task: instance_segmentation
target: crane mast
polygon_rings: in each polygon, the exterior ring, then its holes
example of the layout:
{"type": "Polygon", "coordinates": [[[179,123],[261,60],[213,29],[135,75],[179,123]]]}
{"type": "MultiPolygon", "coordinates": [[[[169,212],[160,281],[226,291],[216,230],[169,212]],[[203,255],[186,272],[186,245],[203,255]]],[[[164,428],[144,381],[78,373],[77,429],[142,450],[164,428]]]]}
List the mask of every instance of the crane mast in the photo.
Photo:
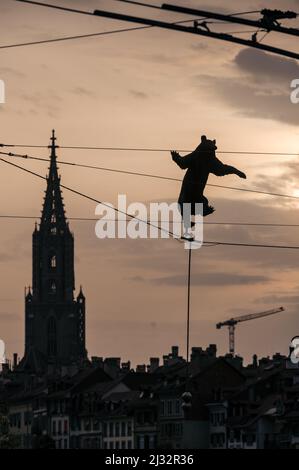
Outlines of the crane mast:
{"type": "Polygon", "coordinates": [[[216,328],[219,329],[223,327],[223,326],[227,326],[229,331],[229,350],[230,354],[235,355],[235,328],[238,323],[247,321],[268,316],[284,311],[284,307],[281,307],[273,309],[257,313],[244,315],[238,317],[234,317],[223,322],[217,323],[216,328]]]}

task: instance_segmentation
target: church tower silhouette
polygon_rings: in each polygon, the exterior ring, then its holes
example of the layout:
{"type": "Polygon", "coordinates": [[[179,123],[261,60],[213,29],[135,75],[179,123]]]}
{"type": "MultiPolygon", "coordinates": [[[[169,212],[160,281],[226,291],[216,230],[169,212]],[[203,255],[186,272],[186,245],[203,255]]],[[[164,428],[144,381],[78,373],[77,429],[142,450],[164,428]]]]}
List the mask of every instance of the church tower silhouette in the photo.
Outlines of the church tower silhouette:
{"type": "Polygon", "coordinates": [[[78,296],[74,298],[75,283],[74,266],[74,238],[66,218],[57,165],[55,130],[53,130],[51,140],[50,151],[51,149],[50,164],[41,218],[39,227],[36,223],[33,235],[32,253],[33,259],[32,288],[27,288],[25,296],[25,354],[20,364],[21,369],[44,373],[50,365],[58,367],[65,365],[78,364],[87,359],[87,352],[85,346],[85,299],[81,287],[78,296]]]}

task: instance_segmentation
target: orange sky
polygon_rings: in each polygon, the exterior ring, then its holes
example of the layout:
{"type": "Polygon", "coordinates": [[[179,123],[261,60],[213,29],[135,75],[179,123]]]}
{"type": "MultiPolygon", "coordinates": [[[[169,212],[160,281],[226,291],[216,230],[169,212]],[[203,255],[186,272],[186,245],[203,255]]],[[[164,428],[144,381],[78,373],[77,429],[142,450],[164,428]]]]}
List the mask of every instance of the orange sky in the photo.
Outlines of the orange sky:
{"type": "MultiPolygon", "coordinates": [[[[217,139],[218,149],[233,151],[298,152],[299,105],[289,104],[290,80],[299,77],[298,62],[217,41],[153,28],[146,30],[52,44],[0,50],[0,78],[6,83],[6,103],[0,106],[1,132],[0,143],[48,145],[51,129],[55,127],[60,145],[183,148],[195,148],[202,133],[217,139]]],[[[97,240],[93,222],[71,221],[75,236],[77,289],[82,283],[87,299],[87,341],[89,355],[119,356],[137,363],[147,362],[149,356],[161,356],[175,343],[185,350],[186,287],[187,252],[172,240],[97,240]]],[[[249,248],[215,247],[195,251],[193,259],[192,326],[191,345],[205,347],[210,343],[217,343],[221,354],[227,351],[228,332],[216,330],[215,323],[231,316],[284,305],[287,311],[280,315],[241,325],[237,331],[237,351],[249,360],[253,353],[266,355],[278,352],[287,353],[290,339],[298,333],[298,276],[299,252],[249,248]]],[[[1,271],[0,315],[0,337],[6,341],[8,356],[14,352],[23,353],[24,331],[24,286],[31,284],[31,237],[35,220],[1,219],[0,267],[1,271]]],[[[128,26],[124,23],[49,10],[7,0],[1,2],[1,45],[110,30],[128,26]]],[[[129,201],[176,201],[180,183],[100,172],[60,165],[62,182],[101,200],[116,203],[118,193],[127,195],[129,201]]],[[[263,197],[209,187],[206,194],[217,209],[208,221],[290,223],[298,223],[298,201],[280,198],[263,197]]],[[[222,159],[248,173],[247,182],[232,176],[221,179],[212,176],[210,182],[293,194],[299,188],[297,158],[266,156],[221,155],[222,159]]],[[[82,163],[178,177],[183,175],[166,153],[61,150],[57,153],[60,159],[82,163]]],[[[44,182],[1,163],[0,214],[39,216],[45,187],[44,182]]],[[[299,228],[269,228],[228,226],[205,226],[205,239],[259,243],[298,244],[299,228]]],[[[89,10],[100,8],[175,21],[184,17],[129,6],[110,0],[52,0],[54,4],[89,10]]],[[[258,1],[228,2],[214,1],[199,4],[202,9],[228,12],[260,9],[265,3],[258,1]]],[[[63,191],[69,217],[94,217],[95,204],[63,191]]],[[[17,160],[20,165],[45,175],[48,167],[42,162],[17,160]]],[[[298,51],[296,40],[278,35],[271,43],[298,51]]],[[[299,1],[272,1],[270,7],[299,10],[299,1]]],[[[47,149],[23,149],[34,156],[48,157],[47,149]]],[[[226,31],[239,31],[240,26],[221,26],[226,31]]],[[[176,3],[198,6],[198,1],[182,1],[176,3]]],[[[290,25],[298,27],[299,21],[295,20],[290,25]]]]}

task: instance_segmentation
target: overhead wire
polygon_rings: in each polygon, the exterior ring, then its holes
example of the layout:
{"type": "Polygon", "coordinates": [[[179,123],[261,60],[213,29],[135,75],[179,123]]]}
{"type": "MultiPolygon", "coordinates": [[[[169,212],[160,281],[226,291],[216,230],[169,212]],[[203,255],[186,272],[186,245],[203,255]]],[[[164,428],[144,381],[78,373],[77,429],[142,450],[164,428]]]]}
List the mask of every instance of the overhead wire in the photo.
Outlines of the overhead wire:
{"type": "MultiPolygon", "coordinates": [[[[144,173],[118,169],[97,166],[91,165],[81,164],[73,162],[68,162],[61,160],[58,164],[66,165],[74,167],[78,167],[97,170],[98,171],[104,171],[137,176],[179,182],[181,182],[181,179],[159,175],[144,173]]],[[[244,188],[208,183],[207,186],[218,188],[251,193],[279,197],[294,199],[299,199],[299,196],[292,195],[259,190],[256,189],[244,188]]],[[[49,160],[45,158],[29,156],[30,155],[23,155],[10,152],[6,152],[0,151],[0,155],[6,155],[6,156],[19,158],[41,161],[49,163],[49,160]]]]}
{"type": "MultiPolygon", "coordinates": [[[[36,45],[66,41],[93,37],[109,35],[133,31],[143,30],[145,29],[154,28],[154,26],[148,25],[144,26],[140,26],[125,28],[118,29],[86,34],[68,36],[64,37],[26,42],[3,45],[0,46],[0,49],[5,49],[21,47],[36,45]]],[[[174,24],[182,24],[192,22],[194,22],[194,19],[187,20],[183,20],[171,23],[174,24]]]]}
{"type": "MultiPolygon", "coordinates": [[[[283,228],[299,228],[299,224],[290,224],[268,223],[264,223],[242,222],[232,222],[228,221],[224,222],[209,222],[203,221],[204,226],[208,225],[231,226],[251,226],[260,227],[283,228]]],[[[37,215],[35,216],[25,215],[11,214],[0,214],[0,218],[7,219],[26,219],[35,220],[41,217],[37,215]]],[[[68,217],[68,220],[76,221],[80,221],[93,222],[99,219],[94,217],[93,218],[85,217],[68,217]]],[[[121,221],[124,219],[114,219],[102,218],[102,220],[109,221],[121,221]]],[[[163,222],[176,223],[172,220],[166,221],[160,220],[159,220],[153,222],[163,222]]],[[[125,219],[128,221],[132,219],[125,219]]],[[[200,223],[199,221],[194,223],[200,223]]]]}
{"type": "MultiPolygon", "coordinates": [[[[169,152],[174,149],[164,148],[142,147],[128,147],[100,146],[62,146],[61,145],[57,146],[58,149],[77,150],[93,150],[114,151],[118,151],[125,152],[123,151],[154,152],[152,153],[161,152],[169,152]]],[[[283,156],[299,156],[299,150],[297,153],[291,152],[275,152],[253,151],[225,151],[217,150],[218,154],[246,155],[260,155],[283,156]]],[[[46,145],[22,144],[8,144],[0,143],[0,147],[30,148],[41,148],[46,149],[50,147],[46,145]]],[[[182,149],[178,148],[177,150],[180,152],[191,152],[194,150],[188,149],[182,149]]]]}
{"type": "MultiPolygon", "coordinates": [[[[135,216],[110,205],[84,193],[62,184],[60,184],[61,188],[66,190],[72,193],[80,196],[91,201],[109,208],[120,214],[126,215],[128,217],[142,223],[157,229],[161,232],[164,232],[173,237],[176,241],[180,242],[184,241],[189,243],[191,241],[183,237],[179,238],[171,231],[164,229],[160,226],[153,225],[150,221],[141,219],[135,216]]],[[[231,242],[226,242],[211,240],[202,241],[204,246],[206,244],[210,246],[213,245],[217,246],[220,245],[226,246],[266,248],[281,249],[299,250],[299,246],[289,245],[258,244],[247,243],[231,242]]],[[[47,178],[33,171],[16,164],[12,162],[8,161],[1,157],[0,156],[0,161],[43,180],[47,181],[47,178]]],[[[195,240],[191,243],[197,243],[202,244],[199,240],[195,240]]]]}

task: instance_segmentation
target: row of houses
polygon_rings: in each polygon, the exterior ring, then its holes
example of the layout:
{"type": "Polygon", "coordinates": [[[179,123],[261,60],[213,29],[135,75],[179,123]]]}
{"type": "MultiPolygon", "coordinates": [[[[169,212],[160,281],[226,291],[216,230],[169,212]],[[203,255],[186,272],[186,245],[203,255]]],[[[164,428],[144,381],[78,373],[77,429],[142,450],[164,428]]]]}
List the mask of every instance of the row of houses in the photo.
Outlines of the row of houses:
{"type": "Polygon", "coordinates": [[[187,369],[184,359],[179,356],[178,348],[174,347],[169,355],[164,356],[162,366],[154,358],[148,367],[139,366],[133,371],[128,363],[120,365],[120,359],[109,359],[105,361],[95,358],[76,373],[53,374],[43,377],[19,375],[17,371],[2,371],[0,383],[0,394],[3,414],[7,421],[6,434],[14,437],[15,446],[21,448],[50,447],[60,449],[218,449],[299,448],[299,368],[280,355],[258,361],[256,357],[251,365],[244,367],[240,357],[217,357],[215,345],[211,345],[205,350],[193,347],[191,361],[187,369]]]}

